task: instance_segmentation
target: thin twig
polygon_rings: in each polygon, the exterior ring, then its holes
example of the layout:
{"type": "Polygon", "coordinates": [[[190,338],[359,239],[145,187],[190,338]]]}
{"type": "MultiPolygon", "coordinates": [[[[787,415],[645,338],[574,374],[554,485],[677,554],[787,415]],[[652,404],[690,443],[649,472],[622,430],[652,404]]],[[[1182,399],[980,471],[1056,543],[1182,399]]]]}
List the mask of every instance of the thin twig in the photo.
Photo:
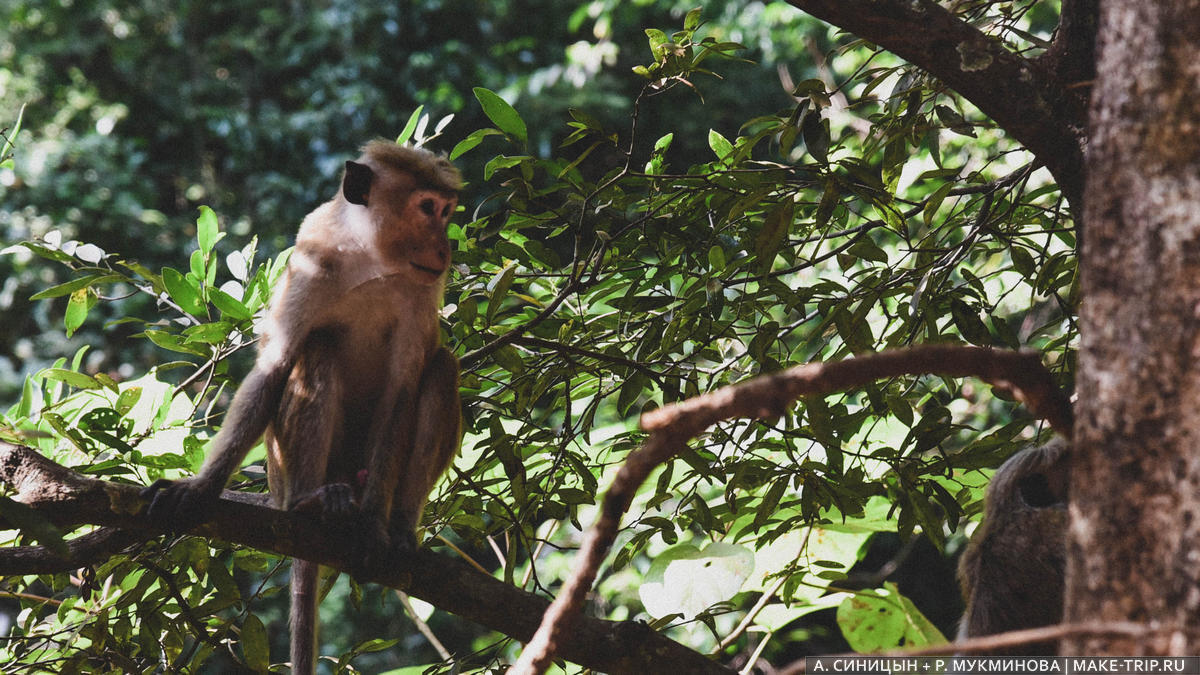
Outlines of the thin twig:
{"type": "Polygon", "coordinates": [[[454,657],[439,640],[428,625],[417,613],[411,602],[410,598],[407,594],[400,590],[396,589],[395,593],[418,630],[427,639],[444,661],[449,661],[454,657]]]}

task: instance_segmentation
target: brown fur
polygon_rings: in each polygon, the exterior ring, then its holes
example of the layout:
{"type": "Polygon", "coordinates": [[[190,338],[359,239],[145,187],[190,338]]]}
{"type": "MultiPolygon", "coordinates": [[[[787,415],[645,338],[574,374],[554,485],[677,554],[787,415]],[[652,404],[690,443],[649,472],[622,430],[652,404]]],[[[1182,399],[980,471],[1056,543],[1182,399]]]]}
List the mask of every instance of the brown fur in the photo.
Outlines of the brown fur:
{"type": "MultiPolygon", "coordinates": [[[[1069,445],[1060,439],[1044,446],[1022,450],[1004,463],[996,472],[987,488],[985,515],[960,561],[958,577],[967,606],[960,628],[959,638],[973,637],[1056,624],[1061,620],[1065,562],[1066,511],[1069,477],[1069,445]]],[[[1055,643],[1043,641],[996,653],[1016,655],[1056,655],[1055,643]]]]}
{"type": "MultiPolygon", "coordinates": [[[[386,549],[409,550],[415,543],[413,533],[430,490],[452,460],[460,435],[457,359],[439,343],[438,316],[450,255],[446,229],[461,183],[457,170],[442,156],[384,141],[371,141],[356,162],[348,162],[339,195],[312,212],[302,223],[286,274],[269,312],[255,368],[240,388],[204,466],[194,479],[158,482],[147,489],[151,517],[183,529],[200,520],[257,439],[265,433],[269,488],[276,507],[322,513],[325,518],[360,524],[363,564],[369,564],[386,549]]],[[[314,672],[318,565],[296,560],[292,572],[292,673],[314,672]]]]}

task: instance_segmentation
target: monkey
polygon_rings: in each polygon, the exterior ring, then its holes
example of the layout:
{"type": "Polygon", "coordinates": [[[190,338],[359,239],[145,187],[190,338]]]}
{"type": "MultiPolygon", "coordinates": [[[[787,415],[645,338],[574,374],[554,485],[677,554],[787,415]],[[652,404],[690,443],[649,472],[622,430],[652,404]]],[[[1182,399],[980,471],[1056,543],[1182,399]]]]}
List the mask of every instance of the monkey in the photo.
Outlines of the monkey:
{"type": "MultiPolygon", "coordinates": [[[[439,314],[451,255],[446,226],[456,207],[462,178],[449,161],[428,151],[377,139],[368,143],[356,161],[347,161],[338,193],[303,219],[284,277],[267,313],[254,367],[237,391],[200,471],[191,479],[157,481],[145,489],[149,518],[181,532],[200,522],[252,446],[263,436],[266,445],[269,493],[276,508],[306,512],[316,509],[327,522],[353,522],[366,561],[390,549],[404,554],[416,549],[415,530],[432,487],[452,461],[462,437],[457,358],[440,341],[439,314]]],[[[291,672],[309,675],[315,671],[319,565],[295,558],[291,575],[291,672]]]]}
{"type": "MultiPolygon", "coordinates": [[[[1008,459],[995,473],[986,489],[984,518],[959,561],[958,578],[967,605],[958,634],[959,639],[1058,624],[1062,619],[1064,583],[1070,446],[1065,440],[1057,439],[1044,446],[1027,448],[1008,459]]],[[[1057,655],[1056,641],[1046,641],[995,651],[995,655],[1057,655]]]]}

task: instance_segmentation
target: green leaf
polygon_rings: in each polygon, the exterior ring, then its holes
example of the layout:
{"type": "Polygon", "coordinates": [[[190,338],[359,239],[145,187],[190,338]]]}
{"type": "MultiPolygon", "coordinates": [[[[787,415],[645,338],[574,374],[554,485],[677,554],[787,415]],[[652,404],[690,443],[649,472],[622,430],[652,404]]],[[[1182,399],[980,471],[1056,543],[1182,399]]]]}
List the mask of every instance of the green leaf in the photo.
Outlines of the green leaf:
{"type": "Polygon", "coordinates": [[[178,352],[201,356],[208,356],[207,351],[193,346],[185,345],[183,341],[177,336],[166,331],[154,330],[147,330],[139,335],[149,339],[156,345],[165,349],[178,352]]]}
{"type": "Polygon", "coordinates": [[[524,145],[527,141],[527,129],[525,123],[515,109],[497,94],[483,87],[476,87],[472,90],[488,118],[502,131],[516,138],[524,145]]]}
{"type": "Polygon", "coordinates": [[[516,264],[509,264],[494,275],[487,285],[489,300],[486,316],[487,325],[491,325],[498,310],[512,285],[516,270],[516,264]]]}
{"type": "Polygon", "coordinates": [[[200,249],[206,257],[210,254],[217,241],[221,238],[216,214],[209,206],[199,206],[200,215],[196,221],[197,229],[197,239],[200,249]]]}
{"type": "Polygon", "coordinates": [[[395,141],[399,145],[403,145],[409,141],[415,131],[424,107],[423,105],[419,105],[410,116],[405,126],[395,141]]]}
{"type": "Polygon", "coordinates": [[[492,128],[487,128],[474,131],[456,145],[449,154],[449,158],[451,162],[480,144],[485,137],[496,135],[503,135],[502,131],[492,128]]]}
{"type": "Polygon", "coordinates": [[[672,144],[674,137],[674,133],[668,133],[656,140],[650,159],[647,163],[646,173],[654,174],[661,173],[665,158],[665,154],[672,144]]]}
{"type": "Polygon", "coordinates": [[[637,593],[648,613],[657,618],[673,614],[681,614],[686,618],[693,618],[716,603],[728,600],[738,593],[754,569],[754,554],[744,547],[726,543],[718,542],[709,545],[702,551],[692,544],[682,544],[669,548],[656,557],[637,593]]]}
{"type": "Polygon", "coordinates": [[[693,31],[699,27],[702,10],[703,9],[698,7],[687,12],[684,22],[684,30],[689,31],[693,31]]]}
{"type": "Polygon", "coordinates": [[[22,105],[18,112],[17,118],[11,130],[7,132],[2,146],[0,146],[0,167],[9,168],[13,167],[10,155],[13,147],[13,141],[20,132],[23,120],[23,116],[25,108],[25,104],[22,105]]]}
{"type": "Polygon", "coordinates": [[[67,336],[70,337],[84,322],[91,307],[96,304],[97,299],[93,291],[89,288],[83,288],[72,293],[64,315],[64,322],[67,336]]]}
{"type": "Polygon", "coordinates": [[[651,28],[644,31],[648,38],[649,47],[656,60],[662,57],[664,47],[671,41],[664,31],[651,28]]]}
{"type": "Polygon", "coordinates": [[[206,270],[206,257],[202,251],[197,248],[189,257],[189,272],[188,276],[196,280],[204,279],[207,275],[206,270]]]}
{"type": "Polygon", "coordinates": [[[950,192],[956,185],[951,182],[946,182],[937,189],[928,199],[922,211],[923,222],[926,226],[930,226],[936,213],[950,192]]]}
{"type": "Polygon", "coordinates": [[[887,582],[884,589],[874,592],[863,592],[847,598],[837,609],[837,622],[851,648],[857,652],[867,653],[900,647],[919,647],[946,643],[946,639],[918,609],[906,598],[900,595],[894,583],[887,582]]]}
{"type": "Polygon", "coordinates": [[[44,290],[30,296],[30,300],[38,300],[59,297],[72,294],[79,290],[93,285],[123,280],[121,276],[116,274],[96,274],[88,274],[44,290]]]}
{"type": "Polygon", "coordinates": [[[243,657],[247,666],[257,672],[266,672],[270,664],[269,655],[269,645],[264,624],[255,614],[247,614],[241,628],[240,640],[243,657]]]}
{"type": "Polygon", "coordinates": [[[730,157],[734,150],[733,144],[717,131],[710,129],[708,135],[708,143],[718,160],[724,160],[730,157]]]}
{"type": "Polygon", "coordinates": [[[73,387],[86,390],[95,390],[103,388],[99,382],[86,374],[71,370],[59,368],[48,368],[40,371],[39,375],[44,379],[63,382],[73,387]]]}
{"type": "Polygon", "coordinates": [[[201,299],[199,287],[174,268],[164,267],[161,274],[164,286],[169,296],[186,312],[194,316],[203,317],[206,313],[206,308],[201,299]]]}
{"type": "Polygon", "coordinates": [[[213,323],[203,323],[197,326],[190,327],[184,331],[184,338],[187,343],[197,343],[209,345],[215,345],[225,341],[233,327],[226,321],[218,321],[213,323]]]}
{"type": "Polygon", "coordinates": [[[625,415],[629,415],[629,409],[642,395],[645,391],[649,382],[648,378],[642,372],[635,372],[624,381],[619,390],[617,409],[620,414],[625,415]]]}
{"type": "Polygon", "coordinates": [[[770,271],[777,253],[786,237],[793,221],[794,213],[794,204],[789,200],[777,207],[765,218],[762,228],[755,239],[754,251],[758,261],[758,270],[761,275],[770,271]]]}
{"type": "Polygon", "coordinates": [[[511,345],[505,345],[494,351],[494,358],[497,364],[511,373],[516,374],[520,374],[525,370],[523,361],[519,350],[515,347],[511,345]]]}
{"type": "Polygon", "coordinates": [[[717,273],[722,272],[726,266],[726,259],[723,248],[719,245],[714,245],[708,250],[707,258],[710,269],[717,273]]]}
{"type": "Polygon", "coordinates": [[[1011,259],[1014,267],[1025,279],[1032,280],[1037,276],[1037,268],[1036,263],[1031,254],[1022,247],[1015,245],[1009,249],[1011,259]]]}
{"type": "Polygon", "coordinates": [[[951,302],[952,321],[961,335],[970,343],[981,346],[990,346],[992,342],[991,336],[986,326],[979,317],[977,313],[961,300],[956,299],[951,302]]]}
{"type": "Polygon", "coordinates": [[[944,105],[939,105],[935,107],[935,112],[940,121],[948,128],[952,131],[961,135],[972,137],[977,137],[973,128],[956,110],[944,105]]]}
{"type": "Polygon", "coordinates": [[[222,313],[225,316],[236,321],[242,321],[251,318],[252,314],[244,304],[220,289],[212,288],[209,292],[209,297],[212,302],[222,313]]]}
{"type": "Polygon", "coordinates": [[[511,156],[500,155],[495,157],[486,164],[484,168],[484,179],[489,181],[496,170],[517,166],[526,161],[533,158],[525,155],[511,156]]]}
{"type": "Polygon", "coordinates": [[[140,399],[144,388],[137,386],[133,386],[121,392],[114,407],[120,414],[124,415],[129,413],[140,399]]]}
{"type": "Polygon", "coordinates": [[[887,253],[868,237],[864,237],[847,249],[847,253],[861,259],[886,264],[888,263],[888,257],[887,253]]]}
{"type": "Polygon", "coordinates": [[[830,137],[827,120],[822,120],[817,111],[811,111],[804,116],[801,125],[802,135],[808,152],[821,163],[827,163],[830,144],[830,137]]]}
{"type": "MultiPolygon", "coordinates": [[[[383,651],[390,648],[398,643],[400,639],[369,639],[355,646],[353,651],[357,653],[363,653],[383,651]]],[[[425,669],[417,672],[424,672],[425,669]]]]}
{"type": "Polygon", "coordinates": [[[841,202],[842,196],[838,188],[837,181],[831,178],[825,182],[823,191],[814,216],[815,225],[819,228],[824,228],[828,223],[835,209],[841,202]]]}
{"type": "Polygon", "coordinates": [[[669,132],[658,139],[655,143],[653,151],[656,153],[665,153],[670,147],[674,138],[674,132],[669,132]]]}
{"type": "MultiPolygon", "coordinates": [[[[59,250],[33,242],[22,242],[19,244],[40,257],[50,260],[70,264],[74,261],[73,257],[59,250]]],[[[3,253],[10,253],[15,252],[15,247],[9,247],[4,249],[3,253]]]]}

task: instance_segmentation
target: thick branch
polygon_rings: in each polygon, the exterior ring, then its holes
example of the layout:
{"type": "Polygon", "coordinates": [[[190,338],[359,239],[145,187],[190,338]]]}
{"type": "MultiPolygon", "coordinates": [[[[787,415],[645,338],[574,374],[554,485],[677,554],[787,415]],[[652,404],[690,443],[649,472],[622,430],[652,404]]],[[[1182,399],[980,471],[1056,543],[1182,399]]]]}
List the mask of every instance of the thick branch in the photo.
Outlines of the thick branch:
{"type": "Polygon", "coordinates": [[[719,421],[739,417],[765,418],[780,415],[802,395],[821,395],[848,390],[880,379],[906,375],[934,375],[950,377],[975,377],[1012,392],[1037,417],[1048,421],[1056,432],[1069,439],[1074,430],[1070,402],[1041,362],[1038,353],[1030,351],[1013,351],[949,344],[935,344],[871,354],[835,362],[806,364],[773,374],[762,376],[700,396],[646,412],[640,424],[645,431],[667,431],[690,438],[719,421]]]}
{"type": "Polygon", "coordinates": [[[874,43],[925,70],[965,97],[1031,152],[1052,172],[1063,192],[1074,207],[1079,207],[1082,193],[1082,133],[1086,126],[1086,88],[1071,87],[1077,83],[1057,81],[1047,70],[1011,52],[1001,44],[930,0],[788,0],[789,4],[831,24],[874,43]]]}
{"type": "MultiPolygon", "coordinates": [[[[1063,0],[1060,15],[1060,20],[1053,43],[1037,60],[1038,64],[1064,88],[1090,91],[1095,75],[1095,51],[1099,14],[1099,3],[1094,0],[1063,0]]],[[[1077,120],[1086,120],[1087,95],[1081,97],[1084,106],[1078,113],[1077,120]]]]}
{"type": "MultiPolygon", "coordinates": [[[[549,601],[476,571],[459,560],[424,549],[407,558],[390,556],[359,575],[359,580],[401,589],[436,606],[522,641],[530,640],[549,601]]],[[[0,481],[18,490],[15,498],[60,527],[91,524],[122,528],[127,532],[102,537],[130,536],[130,541],[151,536],[153,529],[143,513],[145,505],[138,486],[108,482],[83,477],[49,460],[28,448],[0,442],[0,481]]],[[[335,528],[325,528],[307,516],[277,510],[262,504],[262,496],[226,491],[213,511],[211,520],[193,530],[194,534],[310,560],[344,570],[359,562],[350,558],[350,534],[335,528]]],[[[560,655],[573,662],[607,673],[660,672],[666,663],[687,673],[729,673],[718,664],[638,623],[582,618],[561,646],[560,655]]],[[[38,547],[0,550],[0,576],[55,571],[54,562],[79,566],[81,561],[64,562],[38,547]]],[[[98,542],[87,540],[82,545],[96,546],[98,542]]]]}
{"type": "Polygon", "coordinates": [[[759,377],[643,414],[641,428],[651,433],[645,444],[626,459],[603,499],[601,514],[585,538],[573,572],[546,613],[537,633],[509,674],[540,675],[549,666],[562,641],[569,639],[585,598],[618,531],[621,515],[628,509],[639,487],[654,468],[683,451],[688,441],[719,421],[739,417],[766,418],[779,416],[801,396],[827,394],[862,386],[878,379],[905,375],[974,376],[1011,391],[1039,417],[1047,420],[1056,431],[1068,439],[1072,433],[1071,403],[1035,354],[957,345],[928,345],[915,348],[878,353],[836,362],[808,364],[759,377]]]}

